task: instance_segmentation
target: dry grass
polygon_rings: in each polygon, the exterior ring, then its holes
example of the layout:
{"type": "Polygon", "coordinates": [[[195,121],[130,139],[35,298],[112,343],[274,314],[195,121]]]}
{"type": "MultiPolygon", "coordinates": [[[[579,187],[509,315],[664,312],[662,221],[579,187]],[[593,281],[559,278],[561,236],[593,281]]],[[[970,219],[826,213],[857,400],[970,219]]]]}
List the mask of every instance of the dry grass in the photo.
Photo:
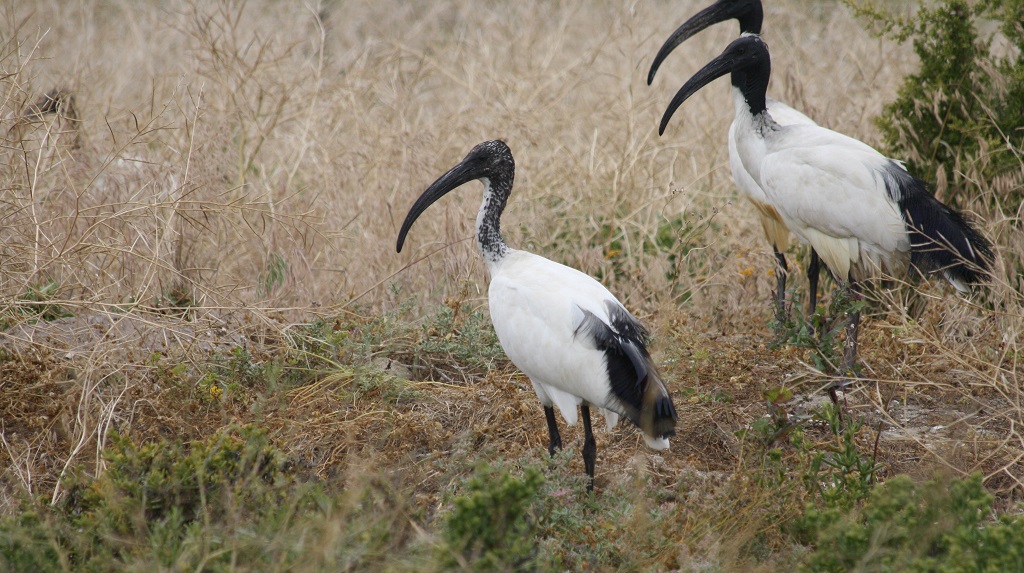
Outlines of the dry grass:
{"type": "MultiPolygon", "coordinates": [[[[412,6],[373,2],[305,7],[236,2],[162,8],[125,2],[95,10],[52,3],[10,10],[5,107],[8,127],[44,92],[58,85],[76,94],[80,122],[37,121],[6,148],[10,194],[4,228],[4,293],[12,297],[50,278],[70,300],[106,305],[150,301],[176,288],[206,307],[241,304],[302,309],[312,303],[387,305],[390,281],[430,302],[445,298],[466,279],[484,284],[470,238],[477,197],[470,190],[416,226],[410,255],[396,257],[391,247],[404,210],[418,192],[476,142],[493,136],[508,139],[521,167],[505,224],[509,241],[595,272],[606,265],[597,232],[603,222],[642,238],[679,213],[698,220],[714,217],[722,227],[706,238],[694,274],[681,286],[716,300],[732,287],[744,253],[762,271],[770,269],[745,206],[736,202],[720,143],[730,112],[724,86],[699,97],[664,139],[652,129],[675,87],[735,34],[726,26],[710,31],[676,55],[652,89],[641,80],[668,18],[680,18],[693,7],[572,3],[540,8],[510,3],[481,11],[459,2],[412,6]],[[268,290],[262,282],[277,256],[288,266],[284,283],[268,290]],[[75,128],[83,143],[73,148],[55,134],[75,128]],[[454,245],[407,270],[403,267],[440,245],[454,245]]],[[[818,121],[871,141],[870,121],[904,70],[886,64],[883,45],[857,29],[843,10],[806,10],[784,3],[768,13],[776,63],[775,94],[801,105],[818,121]],[[824,61],[815,48],[822,29],[840,33],[836,53],[824,61]]],[[[665,262],[628,259],[630,279],[610,285],[634,306],[655,310],[666,290],[659,282],[665,262]]]]}
{"type": "MultiPolygon", "coordinates": [[[[4,5],[0,37],[0,297],[3,407],[4,509],[19,489],[60,497],[59,475],[77,463],[102,470],[100,452],[109,429],[133,430],[143,437],[201,436],[231,421],[261,421],[322,476],[342,476],[369,455],[386,468],[426,471],[417,487],[427,508],[448,485],[424,467],[467,443],[510,455],[542,450],[543,422],[527,384],[508,366],[465,380],[417,383],[428,398],[411,406],[380,400],[361,413],[339,406],[336,389],[344,373],[279,398],[273,414],[199,401],[198,373],[214,353],[243,345],[259,358],[280,348],[296,323],[353,310],[372,316],[405,305],[415,317],[429,315],[444,301],[474,310],[486,307],[486,277],[471,236],[479,195],[475,186],[452,195],[419,220],[401,256],[393,251],[398,225],[421,190],[481,140],[500,137],[510,143],[520,170],[503,226],[508,242],[597,275],[631,308],[648,320],[682,415],[682,429],[665,459],[642,454],[631,431],[600,436],[599,486],[628,483],[638,470],[662,485],[691,479],[714,491],[708,472],[731,472],[743,457],[733,433],[765,413],[760,390],[785,385],[811,396],[827,377],[806,366],[803,350],[766,348],[773,262],[749,207],[737,197],[728,172],[725,135],[732,111],[724,80],[683,106],[664,138],[655,132],[662,110],[680,84],[735,37],[735,25],[719,26],[690,41],[666,62],[652,88],[644,84],[650,60],[665,35],[703,3],[568,0],[554,3],[366,0],[304,4],[262,1],[70,3],[44,0],[4,5]],[[75,95],[75,114],[32,116],[31,105],[54,87],[75,95]],[[643,249],[665,225],[680,235],[677,261],[643,249]],[[188,391],[155,386],[154,373],[179,362],[188,391]],[[46,301],[73,316],[40,326],[38,292],[47,289],[46,301]]],[[[849,407],[883,434],[876,449],[888,475],[947,467],[956,472],[983,471],[1006,501],[1024,493],[1024,406],[1021,393],[1024,243],[1019,240],[1020,214],[984,210],[1002,183],[978,181],[976,210],[999,258],[991,292],[965,301],[940,284],[903,285],[876,293],[878,300],[862,334],[865,381],[847,396],[849,407]]],[[[877,143],[872,121],[914,63],[908,48],[870,37],[840,4],[780,0],[767,6],[765,35],[774,53],[773,93],[828,127],[877,143]]]]}

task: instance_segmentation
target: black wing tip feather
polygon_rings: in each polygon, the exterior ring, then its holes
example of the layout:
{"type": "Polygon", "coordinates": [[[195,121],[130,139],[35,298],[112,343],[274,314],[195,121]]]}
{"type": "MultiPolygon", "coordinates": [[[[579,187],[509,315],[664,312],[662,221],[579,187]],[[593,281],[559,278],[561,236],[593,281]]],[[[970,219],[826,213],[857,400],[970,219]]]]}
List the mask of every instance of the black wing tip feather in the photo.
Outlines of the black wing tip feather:
{"type": "Polygon", "coordinates": [[[609,301],[608,305],[609,323],[604,322],[591,312],[581,309],[585,318],[577,329],[577,334],[583,333],[591,338],[598,349],[605,354],[609,381],[613,394],[627,406],[639,411],[643,392],[642,384],[650,374],[649,355],[646,348],[650,335],[643,326],[622,307],[609,301]]]}
{"type": "Polygon", "coordinates": [[[651,433],[656,436],[667,438],[675,435],[675,428],[678,417],[674,404],[669,396],[666,394],[657,398],[654,405],[653,412],[651,433]]]}
{"type": "Polygon", "coordinates": [[[654,436],[663,437],[673,436],[677,415],[672,399],[665,393],[659,392],[651,404],[651,398],[648,394],[653,390],[652,386],[663,387],[647,348],[650,336],[646,328],[622,306],[609,301],[608,308],[610,324],[606,324],[588,311],[583,311],[585,318],[576,332],[584,332],[591,337],[598,349],[605,353],[611,392],[625,408],[624,414],[633,423],[654,436]],[[645,416],[645,401],[648,402],[649,417],[645,416]]]}
{"type": "Polygon", "coordinates": [[[943,204],[930,193],[925,182],[913,176],[893,162],[886,169],[886,185],[890,195],[897,203],[902,217],[910,233],[911,245],[911,263],[922,271],[941,273],[951,280],[973,285],[985,282],[990,278],[990,270],[994,256],[989,242],[967,219],[963,214],[943,204]]]}

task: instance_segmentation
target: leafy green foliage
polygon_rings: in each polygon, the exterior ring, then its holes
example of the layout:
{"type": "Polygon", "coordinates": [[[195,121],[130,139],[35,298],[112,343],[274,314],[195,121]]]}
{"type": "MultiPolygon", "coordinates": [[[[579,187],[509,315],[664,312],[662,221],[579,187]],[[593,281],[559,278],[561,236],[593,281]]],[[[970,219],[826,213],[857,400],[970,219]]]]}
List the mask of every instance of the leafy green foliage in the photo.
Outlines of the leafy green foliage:
{"type": "Polygon", "coordinates": [[[981,476],[975,475],[967,479],[944,480],[939,477],[920,485],[906,476],[895,476],[872,490],[862,507],[847,511],[836,505],[822,510],[810,509],[805,517],[807,531],[814,532],[815,549],[802,564],[801,570],[820,572],[861,570],[923,572],[1024,571],[1024,519],[1004,517],[997,521],[986,523],[992,504],[992,496],[983,489],[981,476]]]}
{"type": "MultiPolygon", "coordinates": [[[[288,523],[298,509],[316,509],[320,493],[314,488],[300,486],[283,455],[271,446],[263,432],[247,426],[220,432],[206,440],[187,444],[176,441],[162,441],[139,446],[124,436],[112,434],[105,455],[106,471],[98,477],[89,477],[80,471],[66,480],[67,496],[56,506],[38,506],[15,519],[0,520],[0,558],[16,571],[30,565],[45,570],[71,568],[83,571],[107,571],[121,569],[141,560],[169,568],[179,567],[218,570],[230,563],[232,550],[225,550],[238,530],[254,525],[256,530],[288,523]]],[[[263,549],[247,547],[256,556],[263,549]]]]}
{"type": "Polygon", "coordinates": [[[884,137],[887,154],[906,160],[909,171],[933,183],[949,181],[952,188],[951,198],[954,204],[965,202],[956,195],[964,182],[962,173],[969,164],[973,171],[966,177],[990,182],[996,178],[1008,175],[1014,178],[1006,197],[998,198],[1014,213],[1024,198],[1024,182],[1020,177],[1024,139],[1024,31],[1020,24],[1024,15],[1024,0],[944,0],[934,6],[921,6],[915,17],[902,19],[850,0],[857,13],[872,23],[879,34],[893,33],[899,41],[911,40],[920,62],[920,70],[906,77],[896,100],[887,105],[877,123],[884,137]],[[1000,22],[1002,34],[1017,48],[1001,56],[991,39],[979,39],[976,23],[984,18],[1000,22]]]}
{"type": "MultiPolygon", "coordinates": [[[[804,502],[803,513],[790,517],[780,515],[773,521],[797,542],[814,548],[801,561],[801,571],[991,571],[1021,570],[1024,560],[1024,520],[1005,517],[994,523],[986,522],[992,508],[992,496],[984,490],[980,476],[946,482],[939,478],[920,485],[907,476],[896,476],[879,485],[877,478],[880,467],[857,447],[856,439],[863,427],[860,421],[840,422],[836,408],[825,406],[814,418],[826,423],[831,439],[820,443],[807,438],[803,420],[795,420],[786,411],[783,403],[792,395],[782,389],[766,392],[770,414],[740,436],[761,451],[761,466],[746,469],[763,489],[804,502]],[[799,474],[802,491],[796,491],[793,476],[799,474]]],[[[788,506],[783,502],[778,508],[768,507],[771,512],[788,506]]]]}
{"type": "Polygon", "coordinates": [[[168,439],[140,446],[121,436],[114,436],[105,454],[107,469],[100,477],[88,477],[81,470],[66,482],[69,493],[58,505],[25,498],[21,513],[0,518],[0,571],[75,571],[96,572],[152,570],[169,571],[295,571],[430,570],[427,548],[412,542],[409,515],[398,509],[405,493],[377,480],[353,481],[350,488],[329,488],[304,476],[269,441],[262,431],[249,427],[222,430],[205,440],[188,443],[168,439]]]}
{"type": "Polygon", "coordinates": [[[787,404],[794,396],[788,388],[772,388],[764,392],[768,414],[754,422],[749,429],[739,432],[738,436],[752,449],[747,472],[761,490],[772,492],[771,503],[766,509],[779,514],[770,520],[802,543],[812,543],[816,517],[822,512],[842,512],[858,506],[876,488],[879,466],[872,457],[861,452],[856,440],[864,426],[859,420],[842,421],[836,407],[828,403],[812,416],[797,416],[787,411],[787,404]],[[825,439],[808,437],[808,423],[823,424],[828,429],[825,439]],[[803,506],[803,515],[787,515],[793,504],[803,506]]]}
{"type": "Polygon", "coordinates": [[[462,311],[461,305],[451,304],[442,308],[430,321],[424,330],[419,343],[419,353],[449,357],[459,363],[480,371],[486,371],[492,368],[495,361],[503,359],[504,355],[488,315],[481,310],[462,311]]]}
{"type": "Polygon", "coordinates": [[[867,305],[863,299],[853,297],[848,288],[841,288],[836,290],[827,308],[823,310],[820,306],[812,316],[808,317],[803,316],[797,295],[791,297],[792,305],[784,317],[775,316],[771,325],[776,334],[776,338],[773,342],[774,348],[786,343],[795,347],[812,350],[811,358],[815,367],[821,372],[832,372],[836,370],[841,361],[843,348],[841,334],[848,325],[850,317],[856,312],[863,312],[867,305]]]}
{"type": "Polygon", "coordinates": [[[808,491],[819,500],[824,507],[831,508],[849,509],[862,500],[870,493],[877,480],[877,474],[880,468],[871,457],[861,454],[856,443],[856,437],[864,425],[858,420],[851,420],[846,428],[840,418],[838,408],[831,404],[826,404],[822,409],[818,417],[826,423],[833,438],[832,447],[819,449],[813,452],[803,478],[808,491]]]}
{"type": "Polygon", "coordinates": [[[273,488],[288,482],[287,464],[283,456],[268,444],[265,434],[251,427],[217,434],[206,441],[189,444],[162,442],[137,446],[126,438],[113,433],[106,459],[109,469],[98,479],[71,483],[63,509],[76,517],[75,524],[90,530],[101,530],[106,526],[116,533],[128,535],[140,524],[135,521],[141,519],[148,523],[173,521],[185,525],[204,515],[222,518],[225,496],[230,495],[248,506],[259,507],[280,502],[273,488]]]}
{"type": "Polygon", "coordinates": [[[460,565],[473,571],[513,570],[525,567],[535,555],[537,544],[535,527],[528,518],[528,511],[543,483],[543,478],[538,470],[529,467],[521,478],[512,475],[505,470],[493,471],[485,466],[467,483],[465,492],[453,500],[454,509],[445,522],[443,531],[445,558],[448,566],[460,565]]]}
{"type": "MultiPolygon", "coordinates": [[[[705,259],[691,254],[706,247],[707,236],[721,230],[716,207],[705,211],[683,212],[668,209],[649,224],[636,221],[635,214],[622,212],[606,213],[588,213],[583,220],[568,215],[550,243],[535,248],[536,252],[545,253],[553,259],[577,268],[584,268],[586,272],[614,291],[616,282],[632,283],[650,271],[652,262],[663,270],[664,276],[672,285],[672,297],[679,302],[684,302],[692,296],[687,281],[677,280],[683,277],[697,277],[707,272],[705,259]],[[599,265],[588,259],[585,264],[575,259],[582,244],[588,252],[599,251],[603,258],[599,265]]],[[[529,229],[523,227],[522,233],[529,236],[529,229]]],[[[552,209],[565,208],[560,205],[553,205],[552,209]]]]}
{"type": "Polygon", "coordinates": [[[9,571],[58,571],[67,560],[59,544],[58,539],[48,521],[48,515],[36,509],[27,508],[19,514],[10,517],[0,518],[0,570],[9,571]]]}
{"type": "Polygon", "coordinates": [[[654,233],[649,234],[638,229],[610,220],[599,220],[600,231],[593,239],[592,246],[601,246],[607,260],[611,261],[614,275],[618,276],[630,273],[627,262],[638,257],[641,253],[645,256],[665,257],[672,266],[666,273],[666,278],[673,281],[682,274],[691,272],[685,266],[689,252],[702,246],[703,234],[709,229],[715,230],[717,225],[713,223],[713,217],[717,214],[717,210],[705,216],[698,214],[689,218],[684,212],[668,218],[661,218],[654,233]]]}

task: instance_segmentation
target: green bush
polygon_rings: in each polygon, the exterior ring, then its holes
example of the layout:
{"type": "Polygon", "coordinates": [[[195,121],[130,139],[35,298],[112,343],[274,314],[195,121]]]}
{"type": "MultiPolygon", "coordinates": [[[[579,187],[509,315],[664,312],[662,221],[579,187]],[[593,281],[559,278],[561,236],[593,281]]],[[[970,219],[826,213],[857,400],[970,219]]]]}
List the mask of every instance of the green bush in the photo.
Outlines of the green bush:
{"type": "Polygon", "coordinates": [[[967,199],[958,196],[967,180],[992,181],[1001,177],[1010,176],[1005,196],[996,199],[1014,213],[1024,199],[1021,150],[1024,146],[1024,22],[1024,0],[943,0],[933,7],[921,6],[915,17],[899,18],[853,0],[848,0],[858,14],[870,21],[878,34],[892,34],[899,42],[910,40],[920,61],[920,71],[907,76],[899,89],[896,100],[887,105],[876,122],[883,135],[886,153],[905,161],[910,172],[932,183],[949,182],[951,203],[963,205],[967,199]],[[980,20],[994,20],[1009,43],[1017,48],[1006,55],[998,55],[991,38],[980,39],[976,25],[980,20]]]}
{"type": "Polygon", "coordinates": [[[462,309],[463,303],[449,301],[450,306],[443,307],[431,319],[424,329],[417,348],[417,355],[428,364],[435,362],[445,363],[454,362],[472,371],[486,372],[494,368],[495,363],[504,359],[504,354],[487,312],[478,310],[462,309]],[[443,360],[431,359],[431,356],[441,357],[443,360]]]}
{"type": "Polygon", "coordinates": [[[75,523],[87,530],[110,525],[115,533],[130,534],[136,530],[142,518],[145,523],[177,521],[187,524],[205,514],[219,519],[226,510],[224,496],[234,496],[234,502],[245,506],[258,507],[279,502],[274,496],[275,488],[289,480],[284,457],[268,444],[262,431],[247,427],[216,434],[207,440],[186,445],[179,442],[161,442],[138,446],[126,438],[113,433],[110,447],[106,455],[107,471],[98,479],[85,479],[71,485],[63,510],[77,517],[75,523]]]}
{"type": "Polygon", "coordinates": [[[538,537],[527,515],[531,505],[536,499],[543,481],[541,473],[533,468],[528,468],[520,479],[503,470],[495,472],[485,466],[467,483],[466,492],[454,499],[454,509],[447,519],[443,528],[444,550],[443,560],[449,568],[459,565],[474,571],[515,570],[526,566],[536,554],[538,537]]]}
{"type": "Polygon", "coordinates": [[[224,430],[203,441],[186,444],[179,441],[163,441],[139,446],[124,436],[113,435],[105,453],[106,471],[98,477],[75,475],[64,481],[68,494],[55,506],[28,499],[21,514],[0,520],[0,570],[53,570],[104,571],[132,569],[142,562],[170,569],[220,570],[243,554],[253,563],[287,563],[298,558],[290,547],[277,551],[270,542],[300,513],[322,509],[323,495],[317,488],[298,483],[281,453],[271,446],[261,430],[246,427],[224,430]]]}
{"type": "Polygon", "coordinates": [[[847,511],[837,506],[820,509],[810,508],[802,518],[805,529],[815,534],[814,549],[803,562],[801,570],[810,572],[875,571],[932,572],[951,573],[973,571],[1024,571],[1024,520],[1005,516],[994,522],[989,521],[993,497],[984,490],[981,477],[977,474],[965,480],[955,479],[947,481],[937,478],[920,485],[907,476],[901,475],[892,478],[873,489],[862,507],[847,511]]]}
{"type": "Polygon", "coordinates": [[[462,298],[450,299],[432,315],[420,321],[411,313],[411,306],[402,306],[394,310],[365,317],[348,311],[332,319],[321,319],[306,326],[291,336],[294,357],[290,362],[293,378],[298,377],[303,384],[323,372],[337,371],[343,365],[361,367],[382,362],[393,361],[412,369],[412,375],[418,379],[454,378],[475,375],[481,376],[507,362],[487,312],[471,308],[462,298]]]}

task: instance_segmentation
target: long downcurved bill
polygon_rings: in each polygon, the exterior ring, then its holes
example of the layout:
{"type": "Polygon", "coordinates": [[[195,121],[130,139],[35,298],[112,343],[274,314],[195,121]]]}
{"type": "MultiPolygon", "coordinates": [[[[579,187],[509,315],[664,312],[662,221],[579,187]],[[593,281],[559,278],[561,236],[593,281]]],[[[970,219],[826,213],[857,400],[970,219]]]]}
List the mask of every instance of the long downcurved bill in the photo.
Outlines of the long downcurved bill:
{"type": "Polygon", "coordinates": [[[395,251],[401,254],[401,248],[406,242],[406,236],[413,225],[423,212],[443,196],[464,183],[481,177],[464,161],[439,177],[424,191],[406,216],[406,222],[401,223],[401,228],[398,232],[398,242],[395,246],[395,251]]]}
{"type": "Polygon", "coordinates": [[[707,84],[724,75],[731,73],[738,65],[738,61],[731,55],[728,50],[710,62],[693,75],[680,89],[672,99],[663,116],[659,128],[659,135],[663,135],[669,121],[678,107],[692,95],[707,84]]]}
{"type": "Polygon", "coordinates": [[[717,2],[693,16],[674,31],[661,47],[652,64],[647,79],[648,86],[652,84],[654,76],[665,58],[677,47],[692,36],[713,25],[739,16],[731,5],[717,2]]]}
{"type": "Polygon", "coordinates": [[[404,221],[397,239],[396,251],[401,252],[407,235],[413,224],[422,213],[432,204],[449,192],[467,182],[480,178],[478,174],[464,161],[451,169],[439,178],[424,191],[412,206],[404,221]]]}

